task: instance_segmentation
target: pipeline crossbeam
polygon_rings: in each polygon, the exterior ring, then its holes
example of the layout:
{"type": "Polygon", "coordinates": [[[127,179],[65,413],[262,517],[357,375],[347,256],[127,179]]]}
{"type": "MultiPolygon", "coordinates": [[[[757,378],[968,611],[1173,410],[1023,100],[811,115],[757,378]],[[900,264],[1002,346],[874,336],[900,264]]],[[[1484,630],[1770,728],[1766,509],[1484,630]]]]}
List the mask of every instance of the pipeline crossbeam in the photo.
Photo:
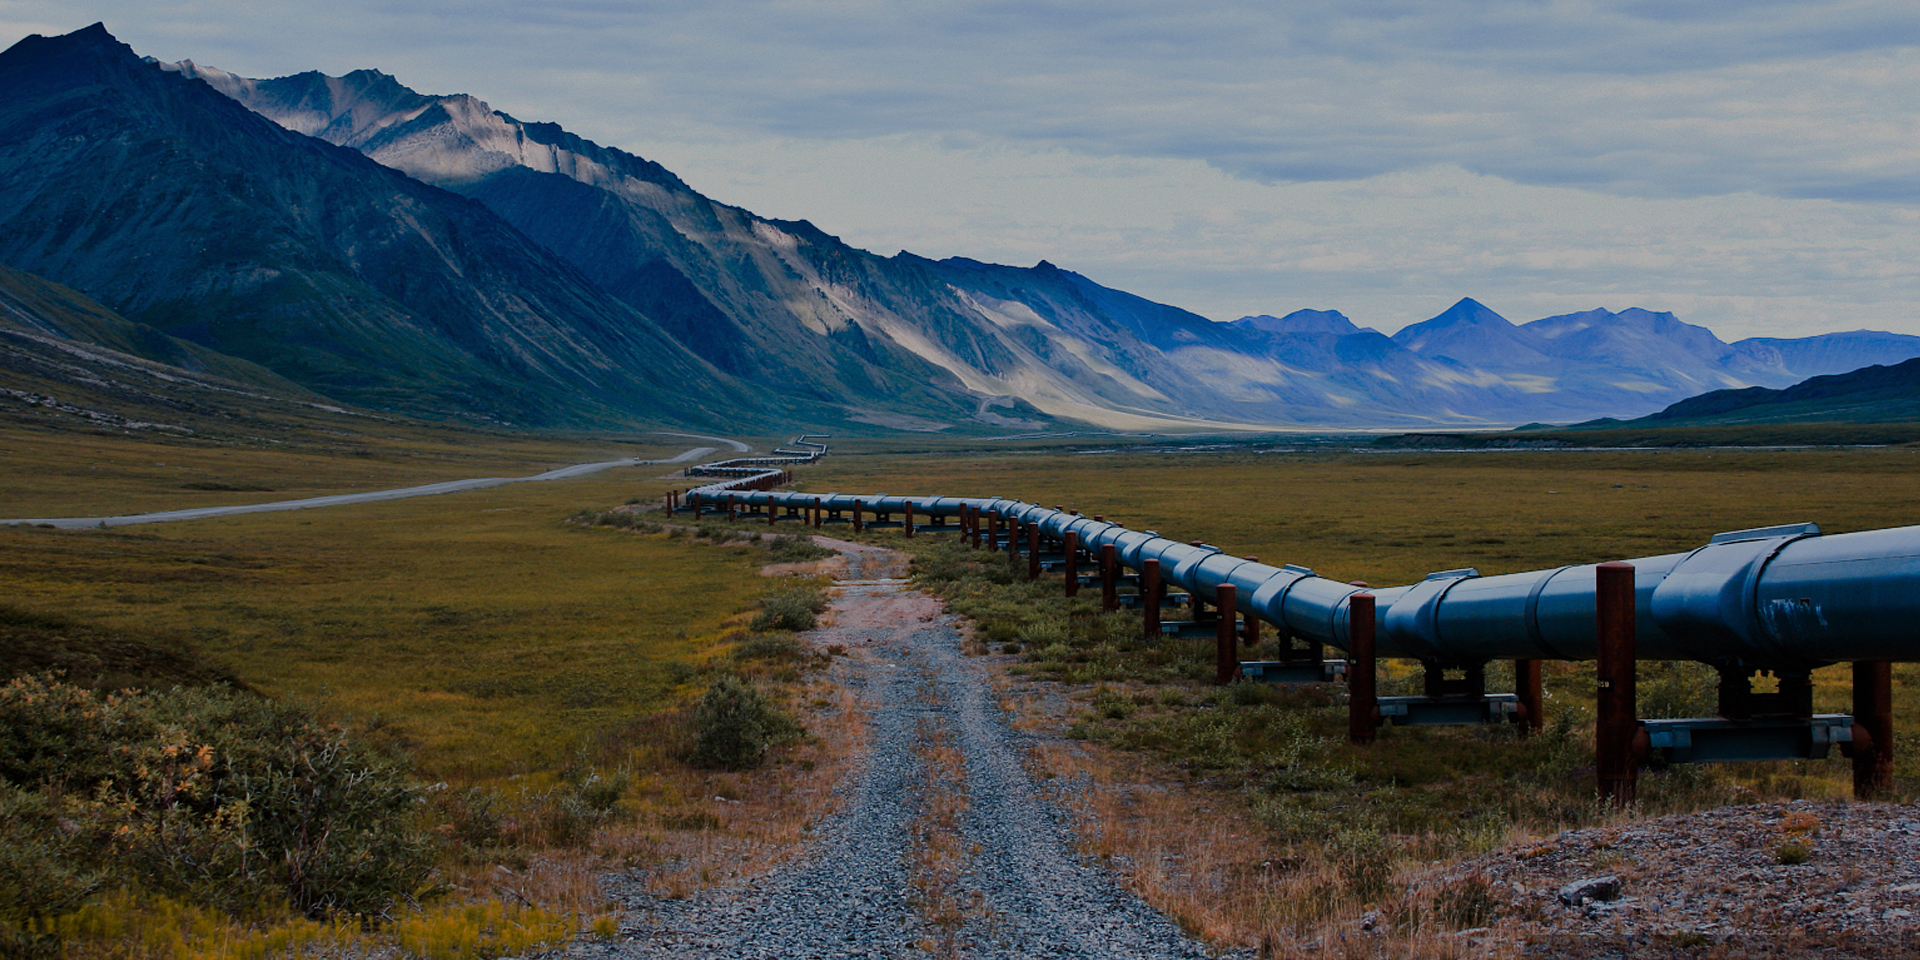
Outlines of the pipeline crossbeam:
{"type": "MultiPolygon", "coordinates": [[[[1723,533],[1690,551],[1634,559],[1635,641],[1640,659],[1696,661],[1750,669],[1798,671],[1839,661],[1920,662],[1920,525],[1825,536],[1810,522],[1723,533]]],[[[742,476],[690,490],[688,502],[731,495],[744,505],[821,506],[828,510],[900,513],[909,508],[928,518],[957,517],[967,510],[1036,527],[1048,542],[1059,545],[1072,533],[1079,548],[1096,557],[1111,545],[1120,564],[1137,571],[1155,559],[1166,584],[1210,597],[1224,584],[1233,585],[1236,610],[1305,640],[1350,649],[1350,598],[1362,589],[1295,565],[1274,566],[1073,513],[1006,498],[824,494],[745,490],[756,479],[742,476]]],[[[1374,597],[1377,655],[1448,664],[1476,664],[1496,659],[1583,660],[1596,657],[1595,563],[1484,577],[1471,569],[1438,572],[1415,584],[1367,591],[1374,597]]]]}

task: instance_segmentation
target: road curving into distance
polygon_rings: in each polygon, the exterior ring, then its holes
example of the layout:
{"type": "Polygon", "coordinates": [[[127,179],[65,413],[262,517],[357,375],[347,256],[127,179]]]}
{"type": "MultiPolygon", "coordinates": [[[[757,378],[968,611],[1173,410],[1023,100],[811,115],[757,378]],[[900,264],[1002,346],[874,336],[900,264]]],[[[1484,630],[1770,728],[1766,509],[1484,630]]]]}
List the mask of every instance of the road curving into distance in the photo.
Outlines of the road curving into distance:
{"type": "MultiPolygon", "coordinates": [[[[201,519],[244,514],[285,511],[366,503],[467,491],[514,483],[570,479],[617,467],[675,464],[700,460],[717,451],[716,447],[696,447],[666,460],[643,460],[632,458],[573,465],[527,477],[483,478],[442,482],[411,487],[254,504],[197,508],[117,516],[3,519],[0,525],[32,525],[71,529],[109,527],[201,519]]],[[[736,441],[701,437],[741,449],[751,449],[736,441]]]]}

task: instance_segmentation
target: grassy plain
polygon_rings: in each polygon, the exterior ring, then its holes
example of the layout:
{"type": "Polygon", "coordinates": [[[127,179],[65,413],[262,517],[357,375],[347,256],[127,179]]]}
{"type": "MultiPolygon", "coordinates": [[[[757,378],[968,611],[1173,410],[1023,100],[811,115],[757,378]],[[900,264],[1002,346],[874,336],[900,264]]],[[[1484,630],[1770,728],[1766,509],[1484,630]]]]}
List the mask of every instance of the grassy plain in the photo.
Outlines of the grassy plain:
{"type": "Polygon", "coordinates": [[[314,702],[333,714],[358,718],[407,747],[425,776],[485,782],[560,765],[578,747],[684,695],[698,676],[694,668],[735,615],[746,612],[763,588],[755,572],[759,551],[746,547],[711,547],[566,524],[568,515],[666,489],[655,468],[619,469],[581,480],[523,485],[352,507],[82,532],[0,527],[0,572],[12,605],[113,629],[181,636],[264,692],[314,702]]]}
{"type": "Polygon", "coordinates": [[[833,456],[801,474],[804,490],[1006,497],[1071,508],[1184,540],[1202,540],[1241,555],[1311,567],[1328,577],[1387,585],[1416,581],[1430,571],[1470,566],[1490,574],[1690,550],[1718,531],[1813,520],[1829,533],[1920,523],[1920,446],[1857,450],[1676,450],[1599,452],[1283,453],[1152,451],[1072,454],[833,456]]]}

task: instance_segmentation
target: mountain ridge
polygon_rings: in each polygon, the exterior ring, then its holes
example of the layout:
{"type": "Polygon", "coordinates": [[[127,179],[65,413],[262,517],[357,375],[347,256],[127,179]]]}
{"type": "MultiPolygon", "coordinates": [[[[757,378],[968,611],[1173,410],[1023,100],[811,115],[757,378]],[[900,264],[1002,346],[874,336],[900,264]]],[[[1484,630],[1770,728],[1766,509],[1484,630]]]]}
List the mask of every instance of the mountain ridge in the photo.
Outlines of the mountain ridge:
{"type": "Polygon", "coordinates": [[[413,180],[360,154],[285,130],[194,80],[154,70],[98,25],[62,38],[32,38],[0,54],[0,174],[9,202],[0,213],[0,261],[76,288],[140,323],[262,365],[312,389],[363,405],[526,425],[608,415],[629,419],[656,405],[676,407],[675,415],[703,419],[698,400],[717,401],[715,370],[687,355],[646,319],[580,279],[576,271],[472,201],[413,180]],[[657,384],[662,373],[684,381],[693,403],[678,403],[657,384]]]}
{"type": "Polygon", "coordinates": [[[1109,287],[1043,260],[1028,268],[857,250],[811,222],[773,220],[701,195],[660,164],[545,123],[520,121],[467,94],[422,95],[377,69],[254,80],[197,64],[141,60],[98,25],[62,38],[28,38],[0,57],[0,141],[17,145],[0,169],[0,261],[74,286],[162,333],[268,366],[308,388],[370,406],[521,423],[689,419],[711,425],[742,416],[909,423],[920,429],[1038,428],[1057,418],[1135,430],[1470,426],[1643,414],[1711,387],[1792,384],[1812,367],[1920,355],[1920,337],[1867,333],[1729,343],[1666,312],[1593,310],[1516,325],[1471,297],[1389,337],[1328,310],[1218,322],[1109,287]],[[110,57],[116,67],[95,77],[43,54],[62,43],[110,57]],[[115,152],[98,146],[132,136],[147,149],[115,152]],[[106,200],[84,191],[85,179],[111,184],[106,200]],[[23,81],[19,64],[32,59],[40,73],[23,81]],[[335,211],[318,199],[351,198],[335,211]],[[81,147],[54,134],[79,131],[81,147]]]}

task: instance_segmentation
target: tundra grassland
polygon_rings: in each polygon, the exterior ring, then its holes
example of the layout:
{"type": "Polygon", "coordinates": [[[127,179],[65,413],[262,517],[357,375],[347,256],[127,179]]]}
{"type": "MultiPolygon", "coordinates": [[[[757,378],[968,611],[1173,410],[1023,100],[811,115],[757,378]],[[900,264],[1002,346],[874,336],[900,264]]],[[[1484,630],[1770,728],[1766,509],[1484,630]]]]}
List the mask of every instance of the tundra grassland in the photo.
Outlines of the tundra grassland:
{"type": "MultiPolygon", "coordinates": [[[[376,916],[293,912],[271,902],[238,908],[196,902],[191,895],[93,876],[94,895],[61,911],[11,915],[16,888],[0,881],[0,931],[8,952],[76,957],[231,957],[288,955],[309,949],[449,958],[507,955],[578,936],[618,936],[597,877],[607,869],[632,868],[657,890],[679,894],[760,868],[798,840],[830,801],[827,788],[857,729],[851,700],[818,678],[826,661],[760,614],[811,589],[812,577],[765,578],[767,564],[796,559],[790,545],[744,533],[610,522],[690,483],[658,465],[614,469],[582,478],[336,508],[82,531],[0,526],[0,668],[45,679],[49,665],[98,693],[53,689],[86,712],[121,686],[228,685],[313,711],[321,724],[406,772],[419,801],[411,823],[433,857],[433,871],[376,916]],[[779,719],[753,718],[765,743],[751,771],[697,760],[701,691],[735,680],[765,694],[763,713],[805,712],[805,730],[779,719]]],[[[443,435],[416,458],[399,438],[365,453],[257,450],[86,435],[7,433],[8,481],[40,515],[98,512],[233,502],[234,491],[179,491],[183,477],[274,488],[265,499],[489,475],[522,475],[593,459],[667,456],[702,442],[650,436],[628,443],[535,438],[487,446],[480,437],[443,435]]],[[[0,784],[0,830],[24,829],[37,806],[10,806],[23,784],[0,784]]],[[[46,698],[49,688],[28,684],[15,699],[46,698]]]]}
{"type": "MultiPolygon", "coordinates": [[[[1437,885],[1421,881],[1434,865],[1590,825],[1749,801],[1849,796],[1847,760],[1681,766],[1644,772],[1637,806],[1618,812],[1598,804],[1593,790],[1590,662],[1546,665],[1548,730],[1529,738],[1510,728],[1384,728],[1373,746],[1348,745],[1343,686],[1213,685],[1213,639],[1144,643],[1132,614],[1099,614],[1097,597],[1064,598],[1058,574],[1029,584],[1024,568],[941,537],[896,540],[916,553],[916,576],[974,622],[972,652],[1005,662],[1004,704],[1041,738],[1031,760],[1038,773],[1076,787],[1060,795],[1079,814],[1085,851],[1110,861],[1135,889],[1199,936],[1277,956],[1488,956],[1518,952],[1524,935],[1501,940],[1493,899],[1470,879],[1437,885]],[[1455,931],[1492,926],[1493,938],[1461,939],[1455,931]]],[[[1897,447],[1859,450],[1256,454],[1244,450],[835,457],[802,475],[806,490],[1007,497],[1076,509],[1170,536],[1382,586],[1413,582],[1431,571],[1471,566],[1490,574],[1691,550],[1719,531],[1810,520],[1832,533],[1920,523],[1920,449],[1897,447]]],[[[1701,664],[1641,664],[1642,715],[1697,716],[1713,712],[1713,674],[1701,664]]],[[[1920,668],[1896,665],[1896,800],[1911,800],[1920,789],[1920,668]]],[[[1850,675],[1843,664],[1816,671],[1816,711],[1848,712],[1850,675]]],[[[1381,694],[1418,693],[1415,663],[1384,662],[1381,694]]],[[[1490,664],[1489,689],[1510,689],[1511,669],[1490,664]]],[[[1272,638],[1244,659],[1275,657],[1272,638]]]]}

